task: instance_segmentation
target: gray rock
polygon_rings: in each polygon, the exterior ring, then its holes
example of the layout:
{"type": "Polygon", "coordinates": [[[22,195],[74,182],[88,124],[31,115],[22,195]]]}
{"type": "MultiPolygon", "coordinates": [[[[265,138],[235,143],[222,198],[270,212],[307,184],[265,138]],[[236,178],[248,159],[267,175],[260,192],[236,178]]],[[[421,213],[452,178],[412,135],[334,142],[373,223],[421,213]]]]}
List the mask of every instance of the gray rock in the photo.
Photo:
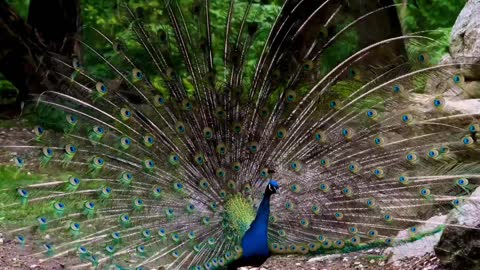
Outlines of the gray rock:
{"type": "Polygon", "coordinates": [[[308,263],[321,262],[329,260],[331,260],[339,258],[343,255],[340,254],[331,254],[333,255],[329,255],[314,257],[312,258],[307,261],[308,263]]]}
{"type": "MultiPolygon", "coordinates": [[[[470,64],[480,64],[480,0],[469,0],[459,15],[452,29],[451,40],[449,55],[445,56],[441,62],[446,64],[447,63],[458,62],[470,64]]],[[[464,76],[469,79],[462,86],[462,96],[469,98],[480,98],[480,66],[475,66],[466,65],[466,67],[462,72],[464,76]]]]}
{"type": "Polygon", "coordinates": [[[448,216],[446,221],[447,225],[438,244],[435,248],[435,253],[440,260],[447,268],[460,270],[465,269],[480,269],[480,235],[479,231],[480,227],[480,188],[477,188],[471,195],[460,207],[451,211],[448,216]]]}
{"type": "Polygon", "coordinates": [[[451,58],[470,57],[480,58],[480,0],[469,0],[459,15],[452,29],[450,51],[451,58]]]}
{"type": "MultiPolygon", "coordinates": [[[[442,232],[438,232],[438,233],[424,237],[416,241],[392,247],[387,248],[383,253],[390,256],[389,263],[396,263],[403,259],[408,258],[417,257],[421,257],[429,253],[433,253],[435,245],[437,244],[440,239],[442,232]]],[[[447,216],[443,215],[441,216],[435,216],[426,221],[423,225],[417,226],[417,230],[420,232],[427,232],[432,231],[441,225],[445,223],[447,216]]],[[[408,230],[403,230],[398,233],[396,237],[398,239],[405,239],[410,237],[410,234],[408,230]]]]}

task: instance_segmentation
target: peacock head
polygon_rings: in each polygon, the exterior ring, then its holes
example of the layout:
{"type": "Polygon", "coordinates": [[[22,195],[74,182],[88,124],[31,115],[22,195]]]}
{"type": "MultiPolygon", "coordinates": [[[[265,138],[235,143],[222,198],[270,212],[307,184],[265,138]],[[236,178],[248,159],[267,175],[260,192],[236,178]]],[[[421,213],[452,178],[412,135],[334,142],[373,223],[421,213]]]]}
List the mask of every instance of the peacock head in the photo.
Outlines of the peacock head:
{"type": "Polygon", "coordinates": [[[272,195],[270,194],[275,194],[279,193],[279,184],[274,180],[270,180],[266,188],[265,193],[265,194],[272,195]]]}

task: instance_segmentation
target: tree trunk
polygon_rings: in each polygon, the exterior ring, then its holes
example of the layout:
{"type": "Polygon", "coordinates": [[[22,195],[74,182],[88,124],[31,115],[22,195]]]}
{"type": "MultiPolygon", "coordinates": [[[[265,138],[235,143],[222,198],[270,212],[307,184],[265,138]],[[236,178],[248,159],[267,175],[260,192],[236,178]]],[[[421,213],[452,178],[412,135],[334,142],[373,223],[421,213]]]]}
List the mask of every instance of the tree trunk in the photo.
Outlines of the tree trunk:
{"type": "Polygon", "coordinates": [[[0,72],[17,88],[19,92],[15,103],[0,106],[0,114],[4,117],[12,117],[20,113],[23,102],[28,98],[29,94],[37,94],[51,88],[60,89],[65,82],[58,73],[68,75],[71,70],[55,58],[70,64],[74,55],[79,53],[78,39],[81,27],[80,18],[80,0],[32,0],[30,4],[28,23],[18,16],[4,0],[0,0],[0,72]]]}

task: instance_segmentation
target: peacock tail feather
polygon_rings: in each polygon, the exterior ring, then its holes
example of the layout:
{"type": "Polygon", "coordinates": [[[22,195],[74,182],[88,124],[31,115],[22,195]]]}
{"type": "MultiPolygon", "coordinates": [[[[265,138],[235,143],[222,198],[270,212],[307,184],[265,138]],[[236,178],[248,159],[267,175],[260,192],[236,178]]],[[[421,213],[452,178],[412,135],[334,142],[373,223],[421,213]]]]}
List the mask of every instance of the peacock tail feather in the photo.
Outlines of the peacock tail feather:
{"type": "MultiPolygon", "coordinates": [[[[396,4],[362,8],[361,1],[286,1],[276,15],[263,14],[266,1],[198,1],[185,6],[180,0],[160,2],[156,12],[163,27],[156,29],[143,20],[142,12],[125,6],[122,17],[132,36],[125,37],[92,29],[111,49],[107,52],[82,42],[89,59],[103,64],[109,76],[101,78],[88,71],[81,58],[68,63],[50,56],[72,71],[69,75],[61,74],[70,87],[66,89],[49,89],[34,98],[31,110],[38,116],[30,132],[2,136],[0,143],[1,175],[18,184],[15,189],[2,188],[0,211],[17,224],[7,233],[23,246],[37,246],[33,255],[47,259],[77,256],[74,267],[125,267],[129,258],[136,257],[134,267],[164,266],[173,269],[220,269],[242,256],[241,240],[254,219],[268,181],[275,178],[281,187],[281,194],[272,196],[268,230],[269,250],[274,254],[294,253],[343,252],[373,245],[398,245],[432,232],[418,230],[417,226],[443,210],[458,207],[479,182],[480,166],[478,138],[480,111],[460,112],[449,108],[449,102],[459,99],[446,90],[461,90],[465,82],[464,72],[474,65],[467,60],[438,65],[420,48],[439,45],[430,32],[402,34],[388,28],[381,39],[358,32],[359,26],[372,24],[374,16],[396,16],[396,4]],[[255,16],[271,16],[271,27],[264,29],[254,22],[255,16]],[[212,14],[211,5],[225,5],[225,14],[212,14]],[[130,51],[140,51],[151,60],[142,62],[130,51]],[[406,228],[411,233],[399,239],[397,234],[406,228]]],[[[437,230],[445,226],[463,226],[454,224],[438,224],[437,230]]]]}

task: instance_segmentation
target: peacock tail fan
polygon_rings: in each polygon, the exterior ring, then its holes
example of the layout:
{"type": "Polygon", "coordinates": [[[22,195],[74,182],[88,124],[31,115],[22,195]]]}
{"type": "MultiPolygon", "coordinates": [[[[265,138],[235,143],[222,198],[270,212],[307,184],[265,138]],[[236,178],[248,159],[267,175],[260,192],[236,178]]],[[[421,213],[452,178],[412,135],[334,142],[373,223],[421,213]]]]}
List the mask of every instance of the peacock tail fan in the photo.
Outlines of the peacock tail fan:
{"type": "MultiPolygon", "coordinates": [[[[130,35],[121,36],[95,29],[96,38],[109,46],[108,52],[82,41],[87,60],[103,65],[109,77],[98,77],[81,58],[72,63],[58,62],[72,71],[62,77],[71,84],[69,89],[49,89],[32,100],[31,111],[37,115],[30,132],[1,139],[1,163],[8,166],[1,173],[19,185],[14,189],[3,189],[1,211],[17,221],[7,233],[22,245],[36,246],[34,254],[46,260],[76,256],[75,267],[106,266],[125,267],[133,256],[133,267],[163,266],[174,269],[218,269],[242,256],[241,240],[253,220],[269,179],[275,178],[281,187],[281,194],[272,196],[268,232],[270,250],[276,254],[290,253],[343,252],[373,245],[396,245],[429,233],[418,229],[440,211],[457,207],[479,182],[480,166],[478,138],[479,110],[463,114],[449,108],[447,89],[462,89],[465,79],[462,73],[472,66],[468,61],[439,64],[421,49],[438,45],[430,32],[401,34],[394,3],[363,5],[358,1],[286,1],[281,8],[267,1],[164,1],[154,10],[135,9],[125,6],[121,17],[130,35]],[[385,30],[376,36],[364,31],[379,17],[392,18],[393,24],[372,28],[385,30]],[[155,28],[144,20],[144,12],[154,12],[162,26],[155,28]],[[270,23],[268,28],[255,22],[259,16],[265,16],[270,23]],[[224,6],[221,14],[211,12],[213,6],[224,6]],[[411,233],[401,238],[396,235],[406,228],[411,233]],[[140,62],[139,54],[150,60],[140,62]]],[[[438,223],[439,227],[460,225],[438,223]]]]}

